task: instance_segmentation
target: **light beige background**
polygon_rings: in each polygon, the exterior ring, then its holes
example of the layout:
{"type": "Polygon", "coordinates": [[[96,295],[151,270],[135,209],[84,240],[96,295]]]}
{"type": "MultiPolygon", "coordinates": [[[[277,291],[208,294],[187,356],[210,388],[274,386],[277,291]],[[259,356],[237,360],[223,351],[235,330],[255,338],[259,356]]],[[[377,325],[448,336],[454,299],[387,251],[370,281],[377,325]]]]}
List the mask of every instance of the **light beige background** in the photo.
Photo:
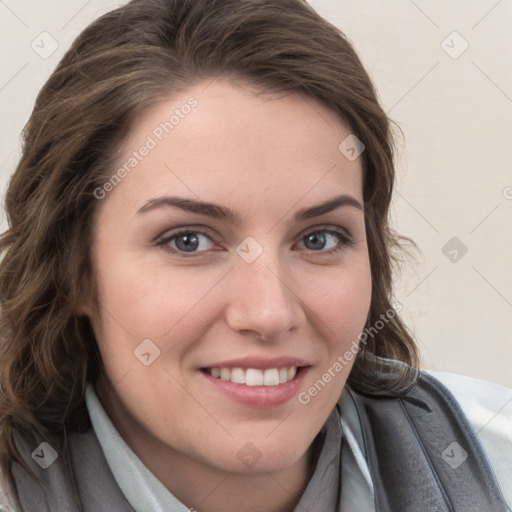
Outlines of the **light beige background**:
{"type": "MultiPolygon", "coordinates": [[[[424,367],[455,371],[512,386],[512,267],[512,20],[512,0],[429,0],[310,0],[311,5],[345,32],[354,44],[377,87],[384,108],[403,130],[405,137],[398,169],[399,181],[393,209],[394,226],[417,241],[422,253],[416,264],[409,265],[397,281],[398,297],[404,308],[403,312],[421,347],[424,367]],[[454,237],[454,244],[442,249],[454,237]]],[[[37,92],[79,31],[101,14],[123,3],[104,0],[0,0],[0,184],[2,195],[19,156],[20,146],[19,135],[30,114],[37,92]],[[41,57],[30,45],[49,52],[52,43],[50,35],[59,46],[52,55],[41,57]]]]}

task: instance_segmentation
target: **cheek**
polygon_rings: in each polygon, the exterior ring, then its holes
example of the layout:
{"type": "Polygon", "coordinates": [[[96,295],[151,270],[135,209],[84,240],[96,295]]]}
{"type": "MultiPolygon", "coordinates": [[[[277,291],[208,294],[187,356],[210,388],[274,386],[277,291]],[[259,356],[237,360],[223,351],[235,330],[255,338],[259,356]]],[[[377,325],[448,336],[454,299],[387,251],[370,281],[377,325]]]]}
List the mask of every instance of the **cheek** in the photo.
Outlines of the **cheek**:
{"type": "MultiPolygon", "coordinates": [[[[146,404],[148,396],[138,395],[142,388],[152,391],[154,397],[159,396],[162,389],[173,395],[182,408],[187,409],[181,399],[188,400],[177,381],[184,382],[182,373],[214,322],[218,313],[218,301],[211,300],[216,286],[227,269],[216,269],[202,270],[198,267],[183,267],[172,269],[168,265],[143,263],[119,256],[110,255],[101,259],[96,273],[99,310],[93,325],[98,345],[107,375],[114,384],[122,380],[123,384],[117,388],[129,387],[128,400],[146,404]]],[[[149,416],[155,412],[145,411],[149,416]]]]}
{"type": "Polygon", "coordinates": [[[367,317],[371,302],[372,284],[370,267],[368,259],[361,257],[351,266],[341,270],[331,277],[323,279],[322,286],[317,287],[316,293],[309,292],[309,296],[314,300],[314,309],[326,327],[326,337],[331,341],[331,345],[341,348],[358,336],[364,326],[367,317]]]}
{"type": "Polygon", "coordinates": [[[172,330],[179,329],[181,320],[192,312],[195,316],[199,313],[200,318],[208,312],[208,301],[204,300],[205,294],[209,289],[213,288],[222,275],[223,271],[213,270],[204,271],[199,268],[185,267],[171,269],[168,265],[139,263],[135,261],[125,261],[121,258],[113,258],[109,260],[103,260],[103,265],[98,265],[97,278],[98,301],[101,308],[100,315],[111,328],[122,328],[135,339],[149,337],[161,338],[172,330]],[[109,264],[110,260],[116,264],[109,264]]]}
{"type": "Polygon", "coordinates": [[[342,271],[338,270],[330,279],[322,279],[322,286],[318,287],[316,292],[309,291],[311,310],[316,313],[315,325],[322,335],[317,346],[317,352],[322,354],[320,363],[309,377],[305,391],[306,395],[300,402],[318,411],[331,409],[339,398],[359,350],[359,337],[364,328],[371,302],[372,285],[370,268],[368,259],[360,258],[357,262],[342,271]]]}

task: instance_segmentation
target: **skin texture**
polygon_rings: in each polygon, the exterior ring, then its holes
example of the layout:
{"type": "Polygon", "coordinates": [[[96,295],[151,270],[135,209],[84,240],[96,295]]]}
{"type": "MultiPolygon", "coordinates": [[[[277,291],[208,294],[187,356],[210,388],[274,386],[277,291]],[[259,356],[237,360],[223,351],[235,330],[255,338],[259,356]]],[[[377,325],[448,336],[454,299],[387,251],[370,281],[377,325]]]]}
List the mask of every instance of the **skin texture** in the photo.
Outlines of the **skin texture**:
{"type": "Polygon", "coordinates": [[[348,205],[317,217],[295,222],[295,212],[347,193],[363,205],[361,158],[350,162],[337,148],[350,132],[325,106],[296,94],[256,96],[249,88],[219,80],[201,83],[186,92],[158,102],[135,121],[120,166],[145,142],[154,129],[192,96],[199,103],[98,203],[91,254],[96,301],[85,301],[79,312],[90,316],[107,374],[95,384],[102,404],[123,438],[155,476],[186,506],[209,512],[294,510],[311,474],[310,446],[340,396],[352,363],[347,365],[306,405],[294,397],[278,407],[260,409],[235,402],[212,387],[200,369],[218,361],[251,356],[268,358],[287,356],[303,358],[310,366],[298,391],[305,392],[349,349],[363,328],[370,304],[371,281],[363,211],[348,205]],[[150,199],[176,196],[228,206],[242,217],[240,226],[167,205],[142,213],[137,213],[150,199]],[[179,251],[176,238],[161,242],[180,229],[200,230],[199,244],[193,257],[179,251]],[[320,229],[340,228],[354,240],[348,246],[335,235],[326,234],[320,249],[305,236],[320,229]],[[264,251],[254,262],[248,264],[235,250],[248,237],[252,237],[264,251]],[[133,353],[144,339],[149,339],[161,353],[146,367],[133,353]],[[261,458],[249,468],[237,455],[250,442],[261,458]]]}

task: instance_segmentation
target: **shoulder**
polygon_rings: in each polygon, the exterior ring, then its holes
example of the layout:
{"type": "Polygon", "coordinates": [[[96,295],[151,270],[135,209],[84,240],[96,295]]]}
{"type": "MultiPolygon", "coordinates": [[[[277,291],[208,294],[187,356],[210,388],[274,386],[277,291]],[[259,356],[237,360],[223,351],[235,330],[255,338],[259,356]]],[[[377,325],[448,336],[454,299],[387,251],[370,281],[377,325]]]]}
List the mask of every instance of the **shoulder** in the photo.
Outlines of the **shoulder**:
{"type": "Polygon", "coordinates": [[[1,489],[0,490],[0,512],[19,512],[19,509],[14,508],[7,496],[3,493],[1,489]]]}
{"type": "Polygon", "coordinates": [[[494,440],[502,442],[504,446],[512,446],[512,389],[502,385],[455,373],[435,370],[428,370],[424,372],[439,380],[454,396],[480,437],[483,441],[494,440]]]}
{"type": "MultiPolygon", "coordinates": [[[[15,477],[15,469],[21,466],[11,457],[10,459],[9,469],[5,469],[0,465],[0,512],[22,512],[22,508],[19,500],[17,484],[15,477]]],[[[30,458],[30,451],[28,445],[28,434],[17,429],[13,429],[13,435],[14,443],[21,457],[26,460],[27,454],[30,458]]],[[[0,435],[4,435],[1,430],[0,435]]]]}
{"type": "Polygon", "coordinates": [[[427,370],[426,373],[441,382],[452,394],[460,405],[469,421],[473,426],[488,456],[503,494],[508,505],[512,507],[512,389],[502,385],[455,373],[435,370],[427,370]]]}
{"type": "Polygon", "coordinates": [[[3,473],[2,473],[0,469],[0,512],[18,512],[16,500],[14,500],[12,492],[3,473]]]}

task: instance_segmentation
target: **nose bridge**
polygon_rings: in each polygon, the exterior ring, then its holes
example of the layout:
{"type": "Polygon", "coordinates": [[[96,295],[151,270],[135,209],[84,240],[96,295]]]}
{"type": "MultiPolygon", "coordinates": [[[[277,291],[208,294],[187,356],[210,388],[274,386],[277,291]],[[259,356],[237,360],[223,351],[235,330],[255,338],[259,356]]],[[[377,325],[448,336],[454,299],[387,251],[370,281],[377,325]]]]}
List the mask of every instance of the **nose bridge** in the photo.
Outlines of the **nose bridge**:
{"type": "Polygon", "coordinates": [[[292,290],[292,285],[289,273],[285,271],[287,267],[281,263],[277,250],[264,249],[254,260],[244,259],[243,255],[236,258],[233,269],[232,282],[234,293],[230,294],[232,298],[229,308],[228,321],[232,329],[254,331],[266,339],[273,338],[295,327],[300,319],[300,306],[292,290]]]}

